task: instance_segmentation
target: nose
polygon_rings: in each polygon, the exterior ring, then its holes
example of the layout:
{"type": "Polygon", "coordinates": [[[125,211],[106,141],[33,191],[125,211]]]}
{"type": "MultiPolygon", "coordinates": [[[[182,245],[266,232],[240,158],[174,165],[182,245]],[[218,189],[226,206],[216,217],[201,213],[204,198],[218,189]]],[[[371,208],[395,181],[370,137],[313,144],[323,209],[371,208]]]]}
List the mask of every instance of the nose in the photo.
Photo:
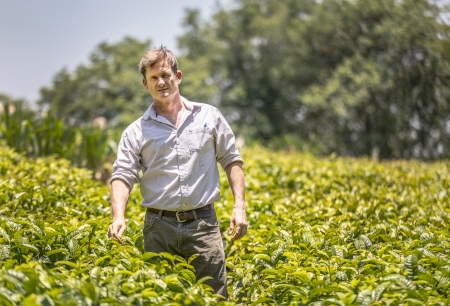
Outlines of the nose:
{"type": "Polygon", "coordinates": [[[158,86],[164,86],[165,82],[163,78],[161,77],[159,77],[158,80],[158,86]]]}

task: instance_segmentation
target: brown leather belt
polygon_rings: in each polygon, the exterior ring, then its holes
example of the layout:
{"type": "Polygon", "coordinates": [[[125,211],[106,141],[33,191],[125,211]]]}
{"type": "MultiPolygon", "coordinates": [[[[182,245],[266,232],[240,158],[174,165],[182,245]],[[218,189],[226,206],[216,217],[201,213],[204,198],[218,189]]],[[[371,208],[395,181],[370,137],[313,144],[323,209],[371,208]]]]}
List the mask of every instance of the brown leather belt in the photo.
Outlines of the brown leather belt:
{"type": "MultiPolygon", "coordinates": [[[[178,222],[185,222],[188,220],[192,220],[196,219],[195,216],[198,218],[208,218],[211,216],[212,204],[209,204],[205,206],[194,210],[182,211],[172,211],[162,210],[161,216],[169,217],[172,218],[176,218],[178,222]],[[195,210],[195,215],[194,213],[195,210]]],[[[151,208],[147,208],[147,210],[156,214],[160,214],[161,210],[151,208]]]]}

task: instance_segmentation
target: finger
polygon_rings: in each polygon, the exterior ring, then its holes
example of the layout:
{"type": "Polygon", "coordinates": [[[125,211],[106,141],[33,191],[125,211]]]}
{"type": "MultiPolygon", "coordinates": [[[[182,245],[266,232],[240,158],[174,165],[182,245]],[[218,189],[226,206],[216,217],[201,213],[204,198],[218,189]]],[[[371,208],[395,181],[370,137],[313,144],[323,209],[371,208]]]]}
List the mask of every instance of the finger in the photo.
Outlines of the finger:
{"type": "Polygon", "coordinates": [[[239,239],[241,236],[242,230],[241,226],[237,226],[236,229],[235,233],[234,234],[231,239],[234,240],[239,239]]]}
{"type": "Polygon", "coordinates": [[[234,236],[233,234],[232,240],[240,239],[241,237],[245,236],[247,232],[247,228],[248,224],[246,223],[244,223],[236,227],[236,231],[234,236]]]}
{"type": "Polygon", "coordinates": [[[124,232],[126,228],[127,227],[124,226],[120,227],[120,228],[117,234],[118,240],[119,238],[121,242],[122,241],[122,237],[124,232]]]}
{"type": "Polygon", "coordinates": [[[121,228],[118,230],[118,236],[121,237],[122,237],[122,235],[126,229],[126,226],[124,225],[119,227],[121,228]]]}
{"type": "Polygon", "coordinates": [[[229,234],[232,234],[234,230],[235,226],[235,222],[233,218],[230,222],[229,234]]]}
{"type": "Polygon", "coordinates": [[[119,225],[111,224],[108,230],[108,237],[111,238],[111,237],[117,240],[123,245],[122,236],[121,238],[123,231],[126,229],[122,227],[124,226],[119,225]]]}
{"type": "Polygon", "coordinates": [[[122,245],[124,245],[124,243],[122,237],[118,237],[116,238],[118,242],[122,245]]]}
{"type": "Polygon", "coordinates": [[[119,225],[117,229],[115,234],[115,238],[123,245],[124,244],[123,241],[122,236],[126,228],[126,226],[124,225],[119,225]]]}
{"type": "Polygon", "coordinates": [[[246,225],[242,227],[242,236],[245,236],[247,233],[247,226],[246,225]]]}
{"type": "Polygon", "coordinates": [[[110,227],[108,229],[108,237],[111,238],[115,238],[116,236],[116,231],[114,225],[110,225],[110,227]]]}
{"type": "Polygon", "coordinates": [[[113,238],[117,238],[118,230],[115,225],[111,225],[110,229],[110,233],[113,238]]]}

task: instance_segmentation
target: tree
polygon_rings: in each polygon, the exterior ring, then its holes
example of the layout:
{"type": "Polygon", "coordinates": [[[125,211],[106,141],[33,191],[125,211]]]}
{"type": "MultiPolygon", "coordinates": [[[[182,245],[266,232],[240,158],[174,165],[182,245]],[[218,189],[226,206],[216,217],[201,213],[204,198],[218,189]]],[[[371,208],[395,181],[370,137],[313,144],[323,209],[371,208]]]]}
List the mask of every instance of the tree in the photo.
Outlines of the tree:
{"type": "Polygon", "coordinates": [[[326,111],[335,123],[332,128],[340,133],[326,131],[336,135],[339,142],[335,144],[335,150],[342,154],[367,155],[378,151],[381,158],[392,157],[415,157],[430,159],[448,156],[448,131],[445,126],[450,119],[449,97],[450,59],[444,47],[449,41],[450,28],[438,22],[441,11],[439,7],[425,0],[406,0],[402,1],[385,0],[381,1],[325,1],[310,22],[311,44],[319,46],[314,53],[322,57],[333,57],[339,60],[321,81],[308,87],[301,99],[313,113],[326,111]],[[339,45],[317,32],[318,26],[332,12],[338,17],[338,22],[333,25],[339,45]],[[325,54],[320,55],[320,50],[325,50],[325,54]]]}
{"type": "Polygon", "coordinates": [[[315,145],[323,153],[335,152],[345,155],[368,155],[377,153],[382,158],[416,157],[426,159],[449,157],[450,88],[449,27],[438,20],[443,10],[428,0],[332,0],[314,1],[240,0],[231,8],[219,8],[210,22],[202,23],[195,11],[190,11],[185,21],[187,32],[178,40],[188,63],[202,63],[198,66],[189,64],[190,73],[200,78],[191,83],[191,92],[204,88],[217,88],[217,95],[213,90],[201,91],[205,98],[220,104],[239,131],[260,139],[269,140],[290,134],[315,145]]]}
{"type": "MultiPolygon", "coordinates": [[[[298,21],[298,16],[310,14],[314,1],[288,1],[240,1],[239,7],[228,11],[224,9],[218,11],[211,22],[202,25],[196,17],[195,12],[191,12],[185,22],[187,33],[180,38],[180,46],[189,60],[196,63],[201,62],[200,68],[210,70],[202,85],[216,86],[218,94],[210,98],[220,104],[232,122],[236,122],[241,132],[265,140],[287,133],[296,127],[297,115],[299,111],[298,96],[298,88],[295,81],[297,76],[295,61],[295,50],[299,44],[296,34],[298,28],[302,26],[298,21]]],[[[196,70],[185,75],[199,75],[196,70]]],[[[307,79],[306,75],[300,77],[307,79]]]]}
{"type": "Polygon", "coordinates": [[[128,124],[143,112],[151,104],[151,99],[142,86],[141,76],[138,70],[138,65],[141,58],[150,47],[151,40],[140,41],[130,37],[126,37],[122,40],[113,44],[101,42],[90,56],[90,62],[86,65],[80,64],[73,73],[64,68],[54,76],[52,87],[41,88],[41,97],[37,103],[42,106],[48,107],[59,117],[63,117],[75,124],[81,124],[89,122],[98,117],[105,117],[111,125],[124,125],[128,124]]]}

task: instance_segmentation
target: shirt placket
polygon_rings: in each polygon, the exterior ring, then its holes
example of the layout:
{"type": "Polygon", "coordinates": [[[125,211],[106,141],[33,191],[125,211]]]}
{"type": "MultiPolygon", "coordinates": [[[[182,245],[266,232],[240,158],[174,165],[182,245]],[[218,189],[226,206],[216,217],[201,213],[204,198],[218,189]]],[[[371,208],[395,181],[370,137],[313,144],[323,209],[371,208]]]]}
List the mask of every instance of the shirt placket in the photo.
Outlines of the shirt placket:
{"type": "Polygon", "coordinates": [[[189,197],[188,169],[187,164],[189,160],[188,148],[187,144],[183,139],[182,135],[177,135],[176,145],[178,157],[179,178],[180,182],[181,202],[181,210],[188,210],[189,208],[188,195],[189,197]]]}
{"type": "MultiPolygon", "coordinates": [[[[191,209],[189,199],[190,192],[189,175],[189,169],[188,164],[190,157],[187,134],[182,131],[186,129],[179,129],[177,135],[176,145],[178,157],[178,164],[180,185],[181,201],[181,210],[187,210],[191,209]]],[[[187,117],[191,112],[191,111],[187,109],[180,123],[180,127],[183,126],[187,117]]]]}

